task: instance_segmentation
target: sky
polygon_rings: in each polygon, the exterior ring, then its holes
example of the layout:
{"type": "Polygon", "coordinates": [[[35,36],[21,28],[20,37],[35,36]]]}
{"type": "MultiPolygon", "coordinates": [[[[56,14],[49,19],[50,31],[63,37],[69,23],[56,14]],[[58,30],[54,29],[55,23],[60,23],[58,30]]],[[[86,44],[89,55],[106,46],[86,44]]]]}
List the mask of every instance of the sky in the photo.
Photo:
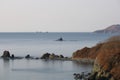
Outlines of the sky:
{"type": "Polygon", "coordinates": [[[102,29],[114,24],[120,24],[120,0],[0,0],[0,32],[33,32],[40,31],[44,32],[48,31],[49,32],[91,32],[95,30],[102,29]]]}

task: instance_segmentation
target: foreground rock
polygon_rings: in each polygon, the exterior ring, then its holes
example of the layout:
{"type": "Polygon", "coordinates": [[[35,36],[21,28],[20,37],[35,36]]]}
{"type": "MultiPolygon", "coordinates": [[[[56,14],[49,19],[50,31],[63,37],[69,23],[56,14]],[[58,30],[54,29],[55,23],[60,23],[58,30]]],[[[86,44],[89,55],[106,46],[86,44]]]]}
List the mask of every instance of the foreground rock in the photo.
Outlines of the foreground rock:
{"type": "MultiPolygon", "coordinates": [[[[97,75],[93,77],[95,77],[95,80],[99,79],[100,80],[120,80],[120,41],[109,41],[111,42],[106,42],[101,48],[98,53],[98,56],[97,56],[95,61],[93,70],[93,74],[95,74],[97,75]]],[[[93,80],[92,78],[91,80],[93,80]]]]}
{"type": "Polygon", "coordinates": [[[91,48],[88,48],[86,47],[73,53],[73,57],[71,58],[76,59],[95,59],[94,65],[93,69],[92,74],[89,78],[89,80],[120,80],[120,36],[116,36],[114,37],[113,37],[104,42],[97,45],[91,48]]]}
{"type": "Polygon", "coordinates": [[[81,73],[74,73],[73,75],[75,80],[88,80],[89,76],[91,75],[91,73],[87,73],[83,72],[81,73]]]}

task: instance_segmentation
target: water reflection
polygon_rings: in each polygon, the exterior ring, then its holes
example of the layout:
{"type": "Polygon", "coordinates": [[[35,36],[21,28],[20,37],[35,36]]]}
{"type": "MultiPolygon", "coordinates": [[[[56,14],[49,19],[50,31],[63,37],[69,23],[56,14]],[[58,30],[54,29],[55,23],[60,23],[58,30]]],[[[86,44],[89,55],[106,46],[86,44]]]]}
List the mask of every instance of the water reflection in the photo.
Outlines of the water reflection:
{"type": "Polygon", "coordinates": [[[80,73],[84,71],[90,71],[91,69],[91,65],[87,64],[83,64],[78,62],[72,61],[67,61],[51,60],[28,60],[24,59],[18,60],[12,60],[0,59],[1,66],[0,69],[1,69],[0,74],[0,80],[67,80],[65,79],[69,80],[73,80],[74,79],[73,74],[74,73],[80,73]],[[46,76],[47,74],[47,78],[46,76]]]}
{"type": "Polygon", "coordinates": [[[10,65],[10,60],[8,59],[3,59],[3,77],[2,75],[3,78],[1,79],[5,80],[9,80],[9,77],[10,73],[9,75],[10,65]]]}
{"type": "Polygon", "coordinates": [[[76,70],[75,74],[77,71],[78,73],[81,72],[91,72],[91,70],[93,66],[93,64],[91,63],[85,63],[78,61],[72,61],[72,64],[73,66],[76,70]]]}
{"type": "Polygon", "coordinates": [[[92,66],[94,64],[92,63],[84,62],[76,61],[72,61],[73,65],[75,65],[79,67],[81,66],[85,67],[86,66],[92,66]]]}
{"type": "Polygon", "coordinates": [[[3,59],[3,68],[5,68],[5,70],[8,70],[10,65],[9,61],[11,60],[8,59],[3,59]]]}

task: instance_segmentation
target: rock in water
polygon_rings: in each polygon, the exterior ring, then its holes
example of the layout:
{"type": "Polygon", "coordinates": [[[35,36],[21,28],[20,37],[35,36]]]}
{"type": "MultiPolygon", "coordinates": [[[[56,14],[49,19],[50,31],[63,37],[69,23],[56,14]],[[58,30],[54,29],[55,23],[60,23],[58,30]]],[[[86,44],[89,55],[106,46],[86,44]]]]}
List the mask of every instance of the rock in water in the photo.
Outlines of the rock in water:
{"type": "Polygon", "coordinates": [[[63,38],[62,37],[56,40],[57,41],[63,41],[63,38]]]}
{"type": "Polygon", "coordinates": [[[13,53],[11,56],[12,60],[13,59],[15,58],[13,53]]]}
{"type": "Polygon", "coordinates": [[[29,54],[24,57],[26,58],[31,58],[29,54]]]}
{"type": "Polygon", "coordinates": [[[49,57],[50,53],[46,53],[42,55],[41,59],[49,59],[49,57]]]}
{"type": "Polygon", "coordinates": [[[3,53],[2,57],[4,58],[8,57],[9,59],[10,55],[10,52],[5,50],[3,53]]]}

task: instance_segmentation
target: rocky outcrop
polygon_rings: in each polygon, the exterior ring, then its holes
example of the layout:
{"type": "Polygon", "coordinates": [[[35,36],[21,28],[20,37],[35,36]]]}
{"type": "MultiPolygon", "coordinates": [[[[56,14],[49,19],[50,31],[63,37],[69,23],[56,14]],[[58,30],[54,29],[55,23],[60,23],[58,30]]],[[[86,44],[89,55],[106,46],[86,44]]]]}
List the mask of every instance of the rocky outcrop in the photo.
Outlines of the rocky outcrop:
{"type": "Polygon", "coordinates": [[[96,33],[120,33],[120,24],[116,24],[118,25],[113,25],[106,28],[106,29],[94,31],[96,33]]]}
{"type": "Polygon", "coordinates": [[[29,54],[24,57],[27,59],[32,58],[29,54]]]}
{"type": "Polygon", "coordinates": [[[42,55],[41,59],[63,59],[65,57],[62,55],[55,55],[54,53],[50,54],[51,53],[46,53],[42,55]]]}
{"type": "Polygon", "coordinates": [[[119,77],[120,73],[120,41],[112,41],[108,42],[104,43],[104,44],[101,48],[98,53],[98,56],[97,56],[95,61],[93,70],[93,74],[96,73],[98,73],[96,75],[96,79],[95,80],[105,77],[103,78],[106,78],[106,80],[120,80],[120,75],[119,77]]]}
{"type": "Polygon", "coordinates": [[[88,48],[86,47],[73,53],[73,59],[85,59],[83,58],[95,59],[94,64],[94,65],[93,69],[92,74],[89,78],[89,80],[120,80],[120,75],[119,77],[120,73],[120,36],[116,36],[111,38],[110,38],[104,42],[97,45],[91,48],[88,48]]]}
{"type": "Polygon", "coordinates": [[[15,58],[14,54],[12,54],[11,57],[13,60],[15,58]]]}
{"type": "Polygon", "coordinates": [[[10,52],[5,50],[3,53],[2,57],[5,58],[10,58],[10,52]]]}
{"type": "Polygon", "coordinates": [[[49,59],[50,53],[46,53],[42,55],[41,58],[42,59],[49,59]]]}
{"type": "Polygon", "coordinates": [[[82,59],[80,58],[84,59],[83,58],[91,59],[95,59],[98,54],[99,49],[100,49],[103,44],[104,43],[99,43],[101,44],[98,44],[95,46],[91,48],[86,47],[82,48],[84,49],[78,50],[77,51],[73,53],[72,59],[82,59]]]}
{"type": "Polygon", "coordinates": [[[74,52],[72,57],[73,59],[82,58],[88,58],[88,55],[90,51],[90,48],[86,47],[82,48],[84,49],[78,50],[75,52],[74,52]]]}

